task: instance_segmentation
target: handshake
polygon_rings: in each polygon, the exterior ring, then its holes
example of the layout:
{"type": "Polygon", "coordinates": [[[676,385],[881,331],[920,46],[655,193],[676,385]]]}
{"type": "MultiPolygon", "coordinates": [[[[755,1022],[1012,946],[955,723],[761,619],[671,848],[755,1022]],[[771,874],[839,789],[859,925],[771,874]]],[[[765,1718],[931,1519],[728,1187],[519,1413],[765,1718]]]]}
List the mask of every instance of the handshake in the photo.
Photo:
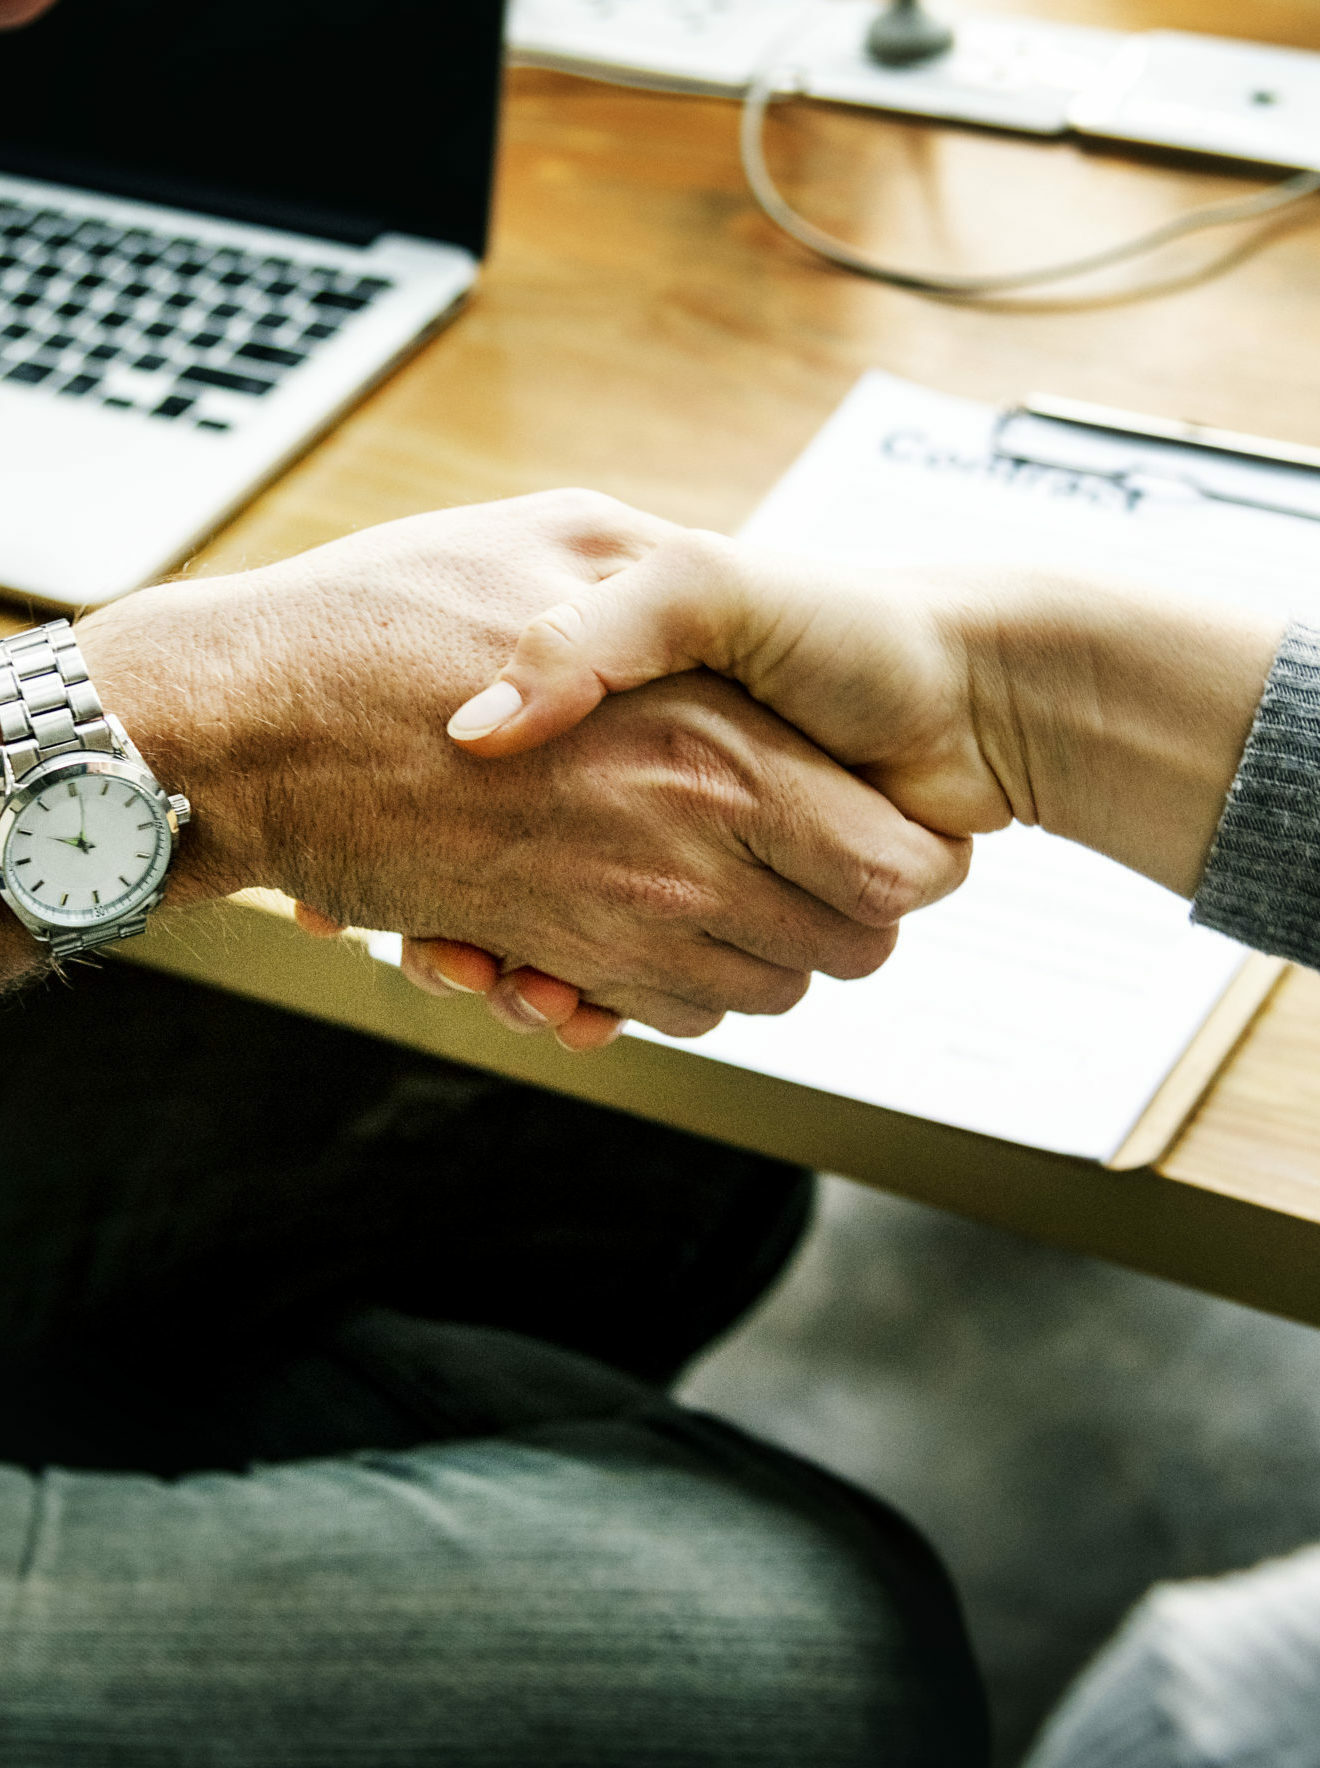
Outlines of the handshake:
{"type": "MultiPolygon", "coordinates": [[[[727,1011],[782,1013],[802,997],[814,969],[845,979],[871,974],[893,950],[900,918],[946,895],[966,876],[973,834],[1021,819],[1090,845],[1188,895],[1194,892],[1281,632],[1279,621],[1074,576],[1039,572],[845,571],[754,552],[585,492],[558,492],[408,519],[251,573],[142,590],[78,624],[88,671],[159,777],[196,807],[169,889],[179,905],[258,884],[290,893],[308,930],[330,934],[351,923],[402,931],[405,972],[422,987],[479,989],[503,1021],[522,1030],[549,1028],[571,1049],[605,1043],[627,1016],[680,1036],[704,1033],[727,1011]]],[[[10,939],[0,960],[12,975],[36,959],[10,939]]]]}

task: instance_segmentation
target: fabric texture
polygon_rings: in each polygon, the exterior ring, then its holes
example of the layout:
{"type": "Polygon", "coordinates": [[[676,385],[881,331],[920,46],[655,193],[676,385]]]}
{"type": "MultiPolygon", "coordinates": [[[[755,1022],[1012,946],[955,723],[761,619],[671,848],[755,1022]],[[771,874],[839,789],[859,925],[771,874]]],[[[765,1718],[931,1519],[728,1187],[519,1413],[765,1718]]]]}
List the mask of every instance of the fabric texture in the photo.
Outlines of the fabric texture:
{"type": "Polygon", "coordinates": [[[305,1394],[310,1374],[325,1409],[324,1455],[167,1479],[125,1473],[0,1471],[0,1756],[9,1768],[169,1768],[214,1763],[239,1768],[803,1768],[980,1768],[987,1759],[984,1710],[953,1593],[928,1547],[893,1513],[808,1465],[673,1404],[653,1388],[571,1353],[488,1329],[446,1326],[373,1309],[342,1325],[329,1346],[355,1378],[339,1386],[327,1365],[268,1376],[305,1394]]]}
{"type": "Polygon", "coordinates": [[[1027,1768],[1315,1768],[1320,1762],[1320,1548],[1313,1547],[1233,1576],[1157,1586],[1131,1614],[1121,1631],[1080,1680],[1028,1759],[1027,1768]]]}
{"type": "Polygon", "coordinates": [[[1320,969],[1320,628],[1294,622],[1285,635],[1273,665],[1193,905],[1193,919],[1253,947],[1320,969]]]}
{"type": "Polygon", "coordinates": [[[807,1219],[812,1187],[801,1171],[115,964],[0,1008],[0,1484],[0,1761],[8,1768],[797,1768],[984,1768],[985,1708],[953,1590],[933,1554],[904,1520],[831,1474],[673,1403],[659,1384],[751,1304],[785,1262],[807,1219]]]}

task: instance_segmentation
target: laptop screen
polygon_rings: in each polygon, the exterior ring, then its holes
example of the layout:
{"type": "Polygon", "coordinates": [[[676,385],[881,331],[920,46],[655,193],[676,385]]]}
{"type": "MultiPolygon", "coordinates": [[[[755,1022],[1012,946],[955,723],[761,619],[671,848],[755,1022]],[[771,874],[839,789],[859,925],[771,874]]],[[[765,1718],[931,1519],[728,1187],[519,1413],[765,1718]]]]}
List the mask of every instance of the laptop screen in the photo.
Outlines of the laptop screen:
{"type": "Polygon", "coordinates": [[[63,0],[31,26],[0,34],[0,170],[363,244],[390,230],[456,243],[480,255],[487,233],[503,11],[501,0],[63,0]]]}

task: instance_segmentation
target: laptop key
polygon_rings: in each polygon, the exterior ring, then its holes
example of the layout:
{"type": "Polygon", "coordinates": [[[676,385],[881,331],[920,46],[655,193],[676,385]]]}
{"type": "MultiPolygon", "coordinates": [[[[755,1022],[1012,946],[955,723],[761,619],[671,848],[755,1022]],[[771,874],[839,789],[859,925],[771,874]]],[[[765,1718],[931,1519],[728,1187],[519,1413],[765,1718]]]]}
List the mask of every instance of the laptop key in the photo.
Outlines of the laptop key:
{"type": "Polygon", "coordinates": [[[121,349],[117,346],[104,343],[95,346],[87,352],[87,361],[107,362],[120,357],[121,349]]]}
{"type": "Polygon", "coordinates": [[[76,397],[81,397],[97,389],[101,385],[99,377],[83,373],[74,376],[63,384],[58,390],[61,394],[76,397]]]}
{"type": "Polygon", "coordinates": [[[360,311],[369,304],[368,298],[331,289],[321,289],[310,296],[310,303],[314,306],[350,312],[360,311]]]}
{"type": "Polygon", "coordinates": [[[132,365],[134,369],[146,373],[156,373],[167,366],[167,358],[161,355],[149,353],[136,360],[132,365]]]}
{"type": "Polygon", "coordinates": [[[151,415],[172,420],[190,411],[196,402],[193,398],[177,395],[169,395],[153,409],[151,415]]]}
{"type": "Polygon", "coordinates": [[[290,369],[300,366],[306,359],[305,354],[250,340],[235,352],[236,359],[241,358],[290,369]]]}
{"type": "Polygon", "coordinates": [[[46,380],[53,371],[53,366],[30,361],[21,363],[8,371],[5,378],[19,383],[36,385],[46,380]]]}
{"type": "Polygon", "coordinates": [[[206,365],[192,365],[183,371],[179,378],[183,382],[200,385],[207,385],[252,396],[261,396],[272,390],[274,382],[206,365]]]}

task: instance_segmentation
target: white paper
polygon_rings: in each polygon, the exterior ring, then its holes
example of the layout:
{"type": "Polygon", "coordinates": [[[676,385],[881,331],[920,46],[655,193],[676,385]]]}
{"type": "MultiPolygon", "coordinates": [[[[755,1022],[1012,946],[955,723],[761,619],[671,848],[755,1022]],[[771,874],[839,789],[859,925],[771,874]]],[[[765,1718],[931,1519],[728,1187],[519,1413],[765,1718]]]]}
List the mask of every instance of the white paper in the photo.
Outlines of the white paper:
{"type": "MultiPolygon", "coordinates": [[[[907,920],[894,958],[871,980],[844,984],[818,977],[805,1001],[781,1019],[730,1017],[707,1037],[674,1046],[832,1093],[1024,1144],[1102,1160],[1115,1152],[1242,962],[1242,947],[1189,923],[1186,903],[1104,858],[1034,830],[1016,828],[978,839],[971,880],[956,896],[907,920]]],[[[1058,468],[1015,467],[993,455],[994,411],[875,373],[861,382],[748,524],[745,538],[780,549],[865,564],[1013,559],[1113,568],[1124,575],[1221,599],[1249,601],[1320,615],[1320,523],[1205,500],[1150,478],[1128,485],[1058,468]]],[[[632,1035],[670,1042],[642,1027],[632,1035]]]]}

